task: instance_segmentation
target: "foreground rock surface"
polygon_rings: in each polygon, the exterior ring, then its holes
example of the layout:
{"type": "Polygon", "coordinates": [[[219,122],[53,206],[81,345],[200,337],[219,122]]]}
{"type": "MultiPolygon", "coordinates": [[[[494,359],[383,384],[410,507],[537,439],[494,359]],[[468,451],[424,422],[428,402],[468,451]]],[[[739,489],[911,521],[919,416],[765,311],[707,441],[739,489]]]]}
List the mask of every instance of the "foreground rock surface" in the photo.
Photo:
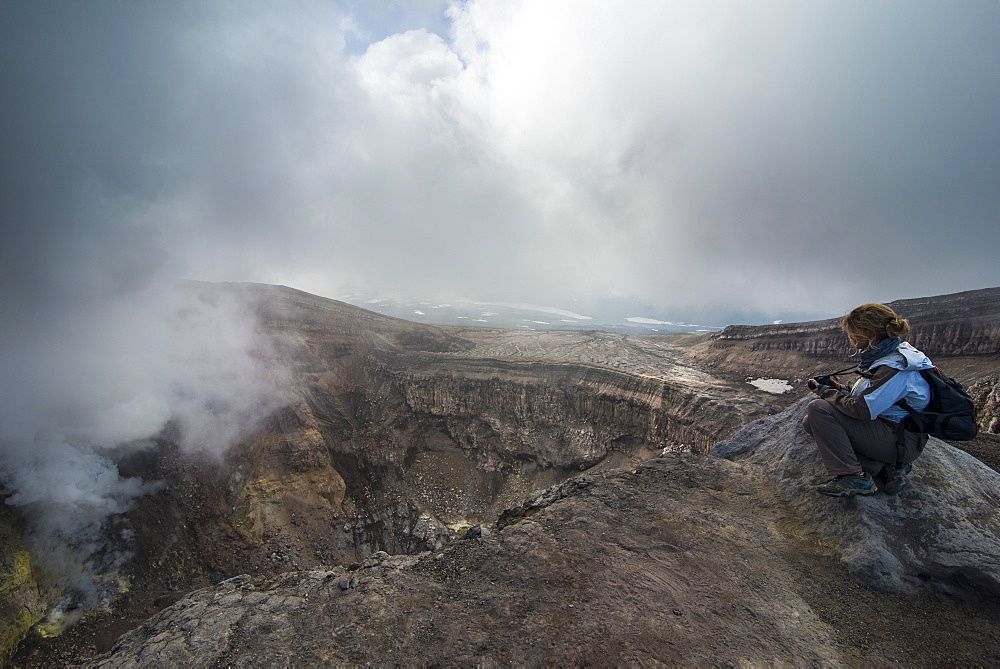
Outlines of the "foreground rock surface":
{"type": "Polygon", "coordinates": [[[853,574],[870,586],[890,591],[907,592],[931,588],[968,598],[989,597],[1000,600],[1000,474],[968,454],[932,437],[910,475],[910,485],[897,496],[877,495],[836,500],[816,494],[812,488],[827,477],[812,439],[804,431],[800,424],[811,398],[806,397],[780,415],[764,418],[746,426],[731,439],[712,448],[713,455],[757,463],[807,524],[836,549],[853,574]]]}
{"type": "Polygon", "coordinates": [[[550,489],[506,519],[513,524],[428,554],[392,557],[380,552],[356,567],[294,572],[266,582],[245,576],[193,593],[119,640],[110,654],[91,663],[103,667],[183,665],[187,666],[299,664],[512,665],[634,665],[685,664],[904,665],[949,661],[990,664],[999,662],[998,611],[931,597],[918,600],[861,589],[840,567],[835,553],[799,522],[794,511],[779,499],[756,465],[691,454],[675,454],[653,460],[634,470],[581,476],[550,489]]]}

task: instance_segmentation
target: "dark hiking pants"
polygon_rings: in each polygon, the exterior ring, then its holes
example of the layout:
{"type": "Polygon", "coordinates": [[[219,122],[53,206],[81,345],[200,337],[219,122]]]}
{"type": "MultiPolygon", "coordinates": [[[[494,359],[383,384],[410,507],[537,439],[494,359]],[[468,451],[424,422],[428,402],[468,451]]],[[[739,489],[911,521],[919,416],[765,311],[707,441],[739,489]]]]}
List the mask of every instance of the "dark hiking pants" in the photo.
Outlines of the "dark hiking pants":
{"type": "MultiPolygon", "coordinates": [[[[897,425],[881,418],[869,421],[852,418],[837,410],[831,403],[819,398],[809,403],[803,423],[805,430],[815,439],[823,462],[830,474],[835,476],[856,473],[863,470],[875,477],[885,464],[897,462],[897,425]]],[[[907,432],[902,462],[910,462],[918,456],[926,438],[918,434],[907,432]]]]}

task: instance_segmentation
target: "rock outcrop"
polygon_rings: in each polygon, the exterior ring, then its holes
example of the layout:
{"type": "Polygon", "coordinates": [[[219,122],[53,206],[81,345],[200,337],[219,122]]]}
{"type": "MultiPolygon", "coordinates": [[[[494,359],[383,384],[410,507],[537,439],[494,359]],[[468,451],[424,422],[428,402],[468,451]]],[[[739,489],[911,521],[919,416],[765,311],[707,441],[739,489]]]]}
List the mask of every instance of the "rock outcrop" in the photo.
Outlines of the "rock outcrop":
{"type": "Polygon", "coordinates": [[[711,454],[758,465],[811,529],[835,548],[852,573],[867,585],[887,591],[910,592],[929,588],[966,598],[989,597],[1000,600],[1000,475],[973,457],[932,437],[911,472],[910,485],[897,496],[878,495],[840,500],[817,495],[813,487],[826,477],[815,444],[800,425],[810,398],[805,398],[783,413],[750,423],[730,440],[714,446],[711,454]]]}
{"type": "Polygon", "coordinates": [[[571,480],[532,504],[531,517],[474,540],[461,541],[437,553],[400,558],[378,553],[354,569],[341,568],[291,573],[265,583],[243,577],[190,595],[121,639],[100,667],[123,667],[152,663],[190,666],[282,664],[486,665],[521,666],[594,663],[599,665],[733,663],[841,664],[848,657],[829,628],[796,592],[798,570],[788,559],[800,546],[773,530],[778,513],[743,474],[744,466],[702,456],[675,456],[652,461],[633,473],[618,472],[571,480]]]}
{"type": "Polygon", "coordinates": [[[962,605],[935,597],[931,588],[963,596],[997,595],[996,475],[934,442],[919,462],[912,487],[895,498],[839,500],[821,498],[810,490],[815,466],[799,425],[802,403],[780,415],[756,422],[713,450],[741,460],[675,452],[649,461],[634,469],[580,475],[546,490],[504,516],[501,523],[437,551],[408,556],[373,555],[357,565],[292,572],[271,580],[241,576],[193,593],[118,640],[108,655],[92,661],[93,666],[118,667],[164,664],[189,666],[299,664],[500,666],[577,665],[879,665],[994,664],[1000,660],[999,607],[962,605]],[[921,593],[919,597],[883,594],[859,587],[838,563],[839,559],[863,580],[883,588],[921,593]],[[946,501],[956,505],[932,514],[920,504],[946,501]]]}

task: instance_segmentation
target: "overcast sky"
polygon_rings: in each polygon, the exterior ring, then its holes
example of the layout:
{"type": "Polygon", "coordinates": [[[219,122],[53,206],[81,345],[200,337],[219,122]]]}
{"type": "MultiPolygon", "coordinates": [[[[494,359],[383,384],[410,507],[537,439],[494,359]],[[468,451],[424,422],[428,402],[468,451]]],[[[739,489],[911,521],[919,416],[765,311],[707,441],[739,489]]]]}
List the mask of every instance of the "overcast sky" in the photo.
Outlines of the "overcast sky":
{"type": "Polygon", "coordinates": [[[4,300],[52,301],[134,292],[156,281],[177,277],[281,283],[331,297],[356,292],[568,304],[625,296],[667,308],[695,304],[844,311],[857,303],[939,294],[1000,284],[1000,2],[986,1],[581,2],[577,0],[434,2],[70,2],[6,0],[0,7],[3,267],[4,300]]]}

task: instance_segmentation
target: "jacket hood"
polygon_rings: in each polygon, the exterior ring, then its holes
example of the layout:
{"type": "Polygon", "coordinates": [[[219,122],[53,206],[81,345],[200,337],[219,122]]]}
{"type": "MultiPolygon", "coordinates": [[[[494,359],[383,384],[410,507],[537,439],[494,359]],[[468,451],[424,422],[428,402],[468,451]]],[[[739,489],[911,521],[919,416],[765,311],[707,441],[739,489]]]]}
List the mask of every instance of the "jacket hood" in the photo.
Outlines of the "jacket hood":
{"type": "Polygon", "coordinates": [[[899,370],[906,371],[929,369],[934,367],[932,361],[923,353],[907,342],[902,342],[896,350],[888,355],[875,361],[871,366],[873,368],[879,366],[888,366],[899,370]]]}

